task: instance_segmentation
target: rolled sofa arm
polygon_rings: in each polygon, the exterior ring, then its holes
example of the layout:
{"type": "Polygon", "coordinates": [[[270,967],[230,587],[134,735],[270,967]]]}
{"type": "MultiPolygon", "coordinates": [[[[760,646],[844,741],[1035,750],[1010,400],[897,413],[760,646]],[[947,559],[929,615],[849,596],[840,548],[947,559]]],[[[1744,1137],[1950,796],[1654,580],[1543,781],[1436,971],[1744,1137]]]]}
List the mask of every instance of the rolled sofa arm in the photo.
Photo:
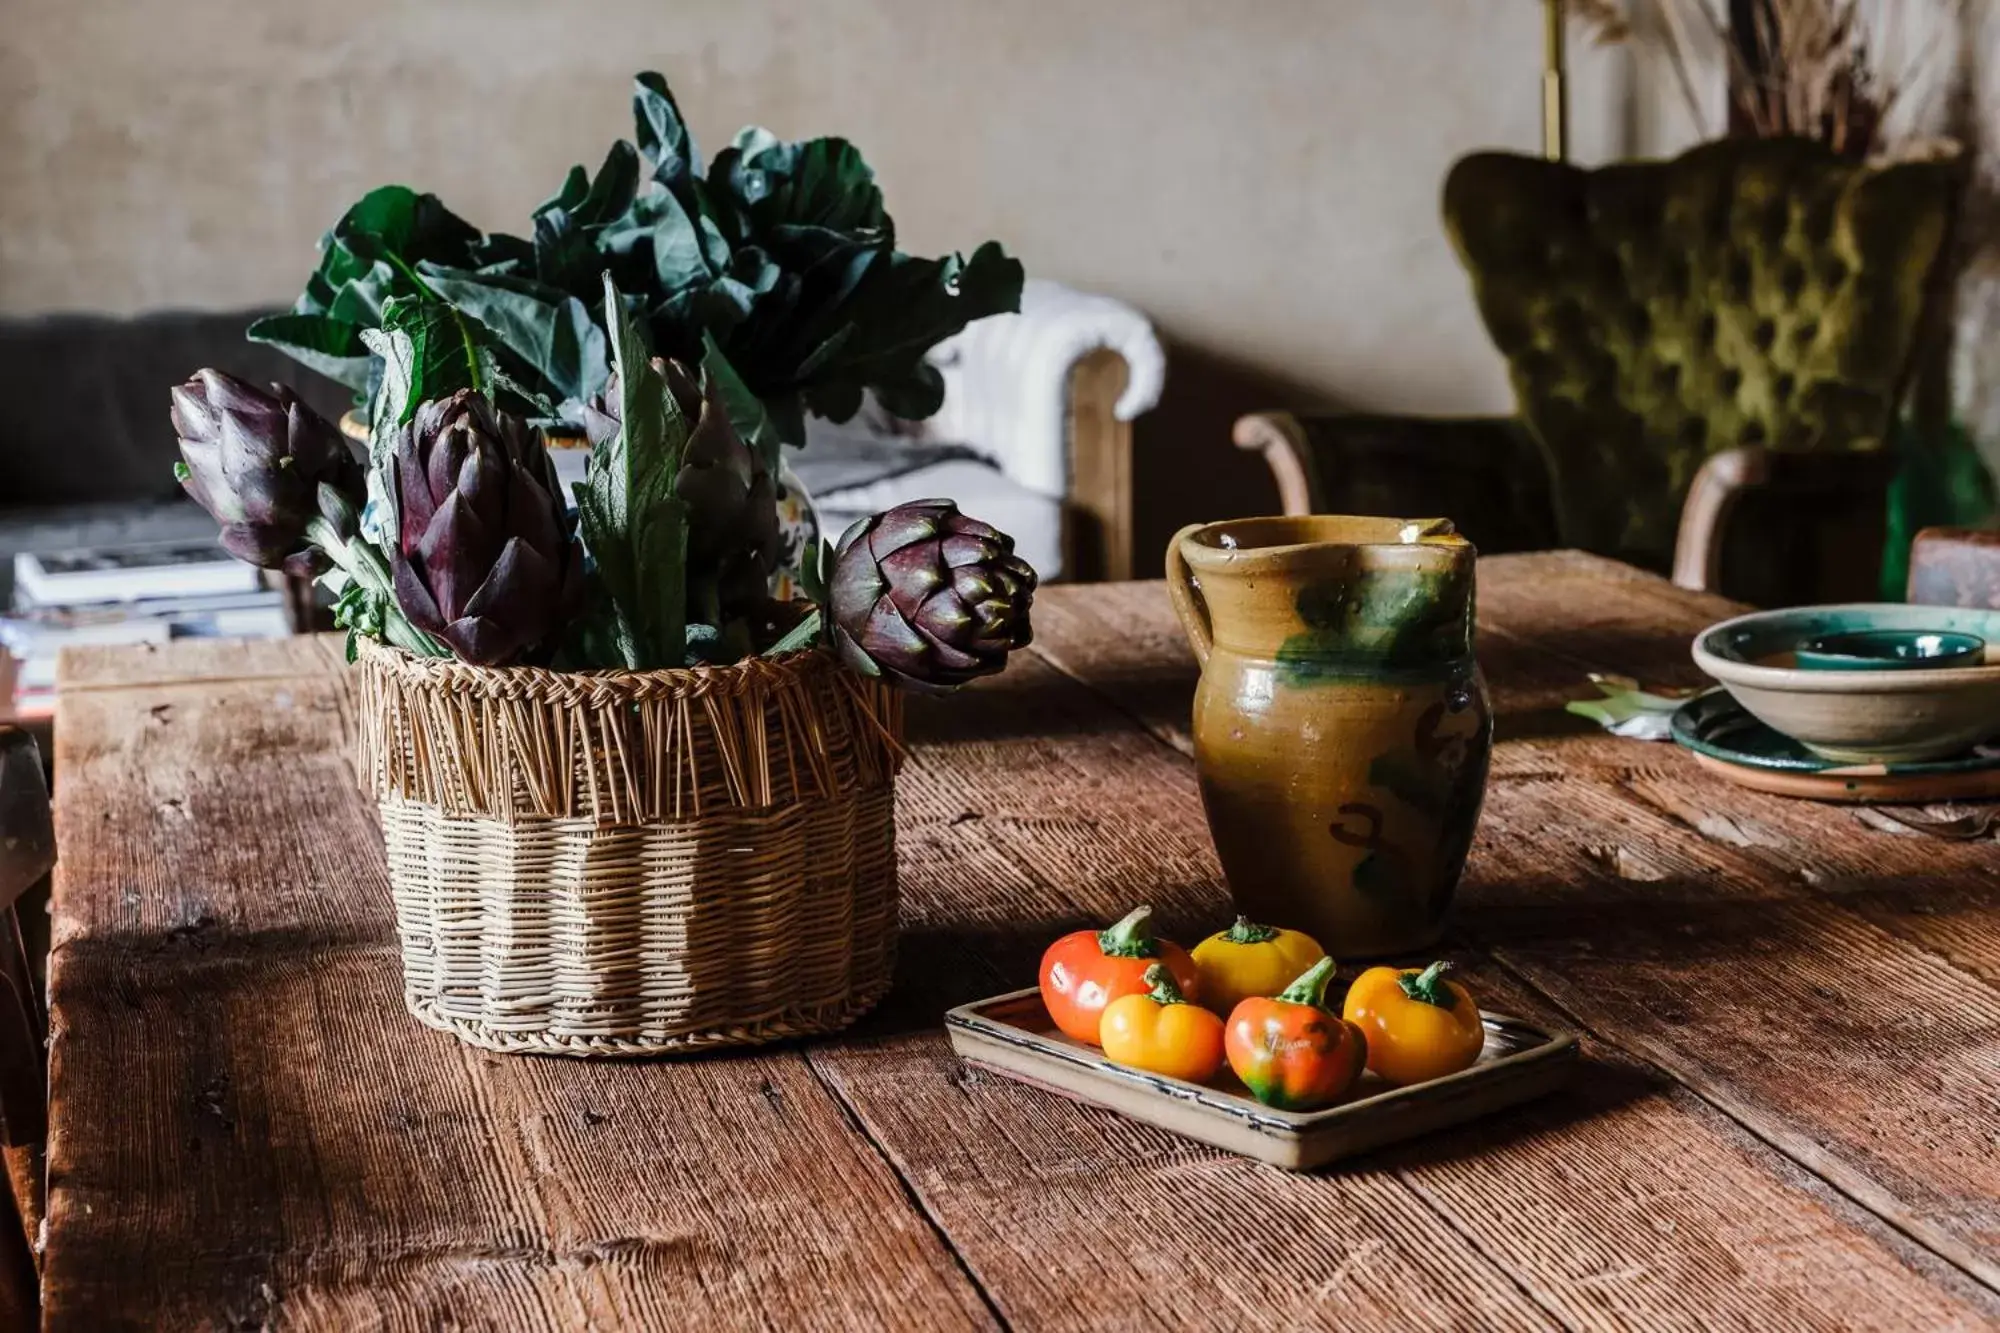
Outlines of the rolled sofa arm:
{"type": "Polygon", "coordinates": [[[1070,421],[1072,375],[1093,352],[1113,352],[1125,363],[1125,382],[1110,410],[1115,421],[1129,422],[1158,402],[1164,379],[1166,357],[1146,316],[1122,301],[1044,280],[1029,280],[1024,287],[1020,313],[979,320],[933,350],[929,358],[946,379],[945,404],[939,416],[926,423],[926,435],[968,443],[991,456],[1010,477],[1032,490],[1057,498],[1069,494],[1072,476],[1070,421]]]}

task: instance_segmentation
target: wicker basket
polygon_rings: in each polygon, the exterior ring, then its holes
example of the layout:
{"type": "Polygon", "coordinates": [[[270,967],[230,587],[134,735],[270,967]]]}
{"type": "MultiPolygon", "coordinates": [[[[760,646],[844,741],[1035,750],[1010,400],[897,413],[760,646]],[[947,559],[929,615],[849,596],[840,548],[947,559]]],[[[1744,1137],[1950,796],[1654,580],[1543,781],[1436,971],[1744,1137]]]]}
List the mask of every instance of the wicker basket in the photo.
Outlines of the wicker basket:
{"type": "Polygon", "coordinates": [[[361,773],[377,797],[401,939],[407,1004],[418,1019],[487,1049],[589,1056],[642,1055],[757,1042],[840,1029],[873,1005],[890,985],[897,918],[892,786],[900,758],[900,701],[893,691],[850,674],[825,652],[804,652],[721,667],[639,673],[564,673],[423,659],[370,642],[361,649],[361,773]]]}

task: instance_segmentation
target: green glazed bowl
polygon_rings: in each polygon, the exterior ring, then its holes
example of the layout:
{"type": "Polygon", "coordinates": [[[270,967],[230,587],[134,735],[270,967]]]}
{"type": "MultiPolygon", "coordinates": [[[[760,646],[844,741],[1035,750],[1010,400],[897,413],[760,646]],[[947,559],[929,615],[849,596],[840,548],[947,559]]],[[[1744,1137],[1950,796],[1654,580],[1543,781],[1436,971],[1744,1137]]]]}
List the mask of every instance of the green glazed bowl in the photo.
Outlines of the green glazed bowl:
{"type": "Polygon", "coordinates": [[[1693,659],[1757,719],[1827,759],[1845,763],[1901,763],[1948,758],[2000,734],[2000,657],[1992,646],[2000,643],[2000,611],[1886,603],[1796,607],[1753,613],[1713,625],[1695,638],[1693,659]],[[1882,669],[1879,663],[1851,669],[1805,667],[1798,658],[1801,647],[1813,639],[1881,631],[1968,635],[1988,645],[1975,664],[1907,670],[1882,669]]]}
{"type": "Polygon", "coordinates": [[[1976,665],[1984,661],[1986,643],[1980,636],[1958,632],[1923,630],[1876,629],[1821,635],[1802,642],[1794,653],[1798,667],[1811,670],[1910,670],[1976,665]]]}

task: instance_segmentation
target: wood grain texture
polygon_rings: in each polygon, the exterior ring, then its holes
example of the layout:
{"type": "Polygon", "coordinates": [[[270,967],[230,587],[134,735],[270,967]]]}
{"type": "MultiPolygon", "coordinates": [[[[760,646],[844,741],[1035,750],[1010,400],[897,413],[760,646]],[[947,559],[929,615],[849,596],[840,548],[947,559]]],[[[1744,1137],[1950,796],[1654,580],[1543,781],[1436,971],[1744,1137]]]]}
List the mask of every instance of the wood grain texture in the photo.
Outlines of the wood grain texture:
{"type": "Polygon", "coordinates": [[[1686,634],[1729,609],[1611,563],[1556,553],[1482,565],[1481,640],[1504,740],[1468,885],[1457,956],[1488,1004],[1587,1032],[1586,1060],[1568,1094],[1320,1176],[1291,1177],[962,1066],[937,1025],[945,1007],[1022,984],[1051,935],[1149,900],[1183,940],[1221,925],[1228,909],[1185,747],[1192,669],[1159,584],[1050,589],[1037,600],[1037,645],[999,679],[912,710],[913,758],[898,792],[905,931],[895,992],[850,1034],[810,1045],[634,1067],[486,1055],[416,1026],[402,1010],[381,848],[349,770],[335,640],[250,650],[71,657],[61,733],[48,1296],[51,1326],[552,1327],[777,1326],[1104,1328],[1993,1327],[2000,1309],[1991,1279],[1996,931],[1991,845],[1899,840],[1830,810],[1712,788],[1672,749],[1609,739],[1559,711],[1591,668],[1692,684],[1686,634]]]}
{"type": "MultiPolygon", "coordinates": [[[[959,1065],[933,1025],[942,1008],[1019,984],[1052,934],[1149,899],[1183,941],[1227,919],[1190,765],[1154,759],[1163,747],[1106,715],[1086,690],[1037,661],[1019,660],[1002,679],[942,705],[912,709],[915,756],[902,796],[906,947],[897,989],[862,1041],[818,1044],[810,1056],[891,1156],[1003,1314],[1021,1327],[1364,1327],[1393,1320],[1424,1327],[1701,1325],[1977,1327],[2000,1314],[1992,1295],[1779,1156],[1703,1101],[1622,1052],[1597,1045],[1570,1095],[1498,1117],[1479,1131],[1393,1151],[1326,1177],[1292,1177],[959,1065]]],[[[1475,984],[1493,1005],[1546,1018],[1553,1008],[1475,955],[1464,955],[1475,984]]],[[[1097,589],[1054,597],[1084,604],[1097,589]]]]}
{"type": "Polygon", "coordinates": [[[94,689],[151,688],[164,684],[327,675],[344,667],[344,634],[329,634],[272,640],[191,639],[162,644],[72,647],[64,650],[59,660],[59,689],[64,695],[94,689]]]}
{"type": "MultiPolygon", "coordinates": [[[[1848,811],[1748,793],[1710,781],[1677,749],[1612,739],[1561,714],[1560,702],[1583,693],[1589,670],[1629,672],[1649,683],[1695,683],[1685,649],[1692,632],[1732,612],[1732,605],[1589,556],[1552,554],[1491,559],[1480,570],[1480,653],[1493,690],[1500,735],[1486,810],[1462,894],[1459,931],[1562,1005],[1572,1021],[1664,1068],[1747,1128],[1979,1281],[2000,1289],[2000,1162],[1992,1127],[2000,1113],[2000,1000],[1992,985],[2000,955],[2000,887],[1992,844],[1900,839],[1856,821],[1848,811]]],[[[1174,686],[1150,650],[1097,649],[1094,642],[1156,644],[1175,633],[1164,594],[1141,584],[1086,602],[1055,591],[1047,600],[1071,603],[1037,621],[1043,650],[1171,743],[1185,745],[1184,723],[1161,711],[1174,686]],[[1105,684],[1090,663],[1113,663],[1105,684]]],[[[1193,681],[1193,664],[1181,656],[1182,698],[1193,681]]]]}
{"type": "Polygon", "coordinates": [[[221,664],[162,655],[161,678],[220,675],[219,684],[84,690],[64,696],[57,819],[63,862],[56,882],[47,1308],[50,1327],[576,1328],[677,1326],[698,1310],[724,1321],[782,1327],[979,1327],[992,1321],[979,1293],[795,1049],[633,1068],[486,1055],[419,1026],[404,1012],[381,848],[347,766],[339,679],[325,671],[286,680],[292,650],[273,646],[221,664]]]}

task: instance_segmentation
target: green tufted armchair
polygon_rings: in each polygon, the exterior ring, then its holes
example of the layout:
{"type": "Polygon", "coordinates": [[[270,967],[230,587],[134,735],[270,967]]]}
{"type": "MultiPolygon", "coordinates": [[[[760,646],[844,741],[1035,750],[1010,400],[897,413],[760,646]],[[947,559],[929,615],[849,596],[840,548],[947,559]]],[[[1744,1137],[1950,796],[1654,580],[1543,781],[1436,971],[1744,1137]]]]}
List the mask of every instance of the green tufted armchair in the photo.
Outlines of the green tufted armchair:
{"type": "Polygon", "coordinates": [[[1798,571],[1815,587],[1872,580],[1891,465],[1886,447],[1924,321],[1932,270],[1944,246],[1960,173],[1951,159],[1863,166],[1804,139],[1730,139],[1702,145],[1673,160],[1622,163],[1595,170],[1513,154],[1477,153],[1456,164],[1444,185],[1443,214],[1488,331],[1507,361],[1520,420],[1407,421],[1400,447],[1425,460],[1392,496],[1360,474],[1381,469],[1397,419],[1259,414],[1237,423],[1237,443],[1266,453],[1290,511],[1340,511],[1359,500],[1384,512],[1439,513],[1432,496],[1465,499],[1460,526],[1478,543],[1484,527],[1505,538],[1489,550],[1561,543],[1593,550],[1757,601],[1797,596],[1798,571]],[[1454,473],[1443,493],[1432,479],[1454,473]]]}

